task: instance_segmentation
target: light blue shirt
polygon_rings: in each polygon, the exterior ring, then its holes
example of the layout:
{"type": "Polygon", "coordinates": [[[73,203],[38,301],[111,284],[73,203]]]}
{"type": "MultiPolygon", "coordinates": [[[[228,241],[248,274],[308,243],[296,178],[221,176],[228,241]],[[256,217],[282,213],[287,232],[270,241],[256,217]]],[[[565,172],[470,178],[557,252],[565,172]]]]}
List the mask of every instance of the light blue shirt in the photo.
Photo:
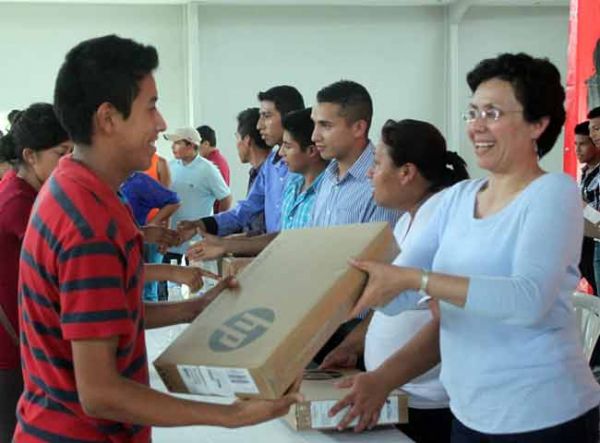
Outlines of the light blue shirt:
{"type": "MultiPolygon", "coordinates": [[[[172,180],[171,188],[179,197],[181,201],[181,206],[171,218],[171,226],[175,227],[180,220],[193,220],[212,215],[214,200],[221,200],[230,195],[230,191],[216,166],[198,154],[190,163],[185,164],[180,160],[173,160],[169,162],[172,180]]],[[[189,241],[178,247],[170,250],[182,254],[188,249],[189,241]]]]}
{"type": "Polygon", "coordinates": [[[461,308],[441,301],[440,345],[442,360],[441,380],[449,395],[452,413],[466,426],[483,433],[498,434],[527,432],[555,426],[580,416],[600,403],[600,387],[594,378],[583,355],[571,297],[579,279],[578,267],[583,229],[581,200],[575,181],[563,174],[545,174],[534,181],[499,212],[481,219],[474,217],[476,196],[485,180],[462,181],[445,192],[436,212],[411,252],[415,260],[410,265],[448,274],[468,277],[470,281],[465,306],[461,308]]]}
{"type": "Polygon", "coordinates": [[[264,212],[266,229],[267,233],[280,231],[282,195],[288,173],[287,165],[278,157],[276,157],[277,149],[274,149],[264,162],[245,200],[239,201],[233,209],[217,214],[214,218],[218,226],[218,235],[223,236],[242,231],[257,214],[264,212]]]}
{"type": "Polygon", "coordinates": [[[310,186],[305,191],[301,192],[305,182],[304,176],[297,174],[289,174],[283,195],[281,229],[294,229],[306,227],[310,224],[312,216],[314,204],[318,190],[319,189],[324,175],[324,170],[316,178],[310,186]]]}
{"type": "Polygon", "coordinates": [[[374,155],[374,146],[370,142],[361,155],[343,177],[338,177],[339,166],[335,159],[330,163],[323,173],[323,179],[316,198],[311,226],[320,227],[381,221],[387,221],[393,229],[402,212],[377,206],[373,198],[372,184],[367,176],[367,172],[373,163],[374,155]]]}

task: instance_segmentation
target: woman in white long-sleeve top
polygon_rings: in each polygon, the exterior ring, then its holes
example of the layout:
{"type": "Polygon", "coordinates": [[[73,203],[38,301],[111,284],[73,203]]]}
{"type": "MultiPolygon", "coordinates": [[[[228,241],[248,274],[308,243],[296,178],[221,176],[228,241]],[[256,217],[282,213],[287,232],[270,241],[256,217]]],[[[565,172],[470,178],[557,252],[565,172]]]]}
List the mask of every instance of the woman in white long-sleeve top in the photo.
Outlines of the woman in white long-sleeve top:
{"type": "Polygon", "coordinates": [[[576,183],[567,175],[543,172],[537,161],[553,147],[565,120],[564,93],[558,69],[545,59],[536,59],[524,54],[504,54],[481,62],[466,77],[473,94],[465,117],[469,137],[474,146],[478,165],[490,173],[486,179],[464,181],[452,187],[445,193],[413,253],[419,256],[420,268],[398,267],[372,262],[355,262],[356,267],[369,273],[369,282],[354,311],[359,312],[370,306],[387,306],[393,314],[395,303],[390,303],[401,291],[418,290],[439,302],[440,326],[441,380],[450,397],[450,408],[455,417],[452,442],[598,442],[600,390],[583,356],[570,297],[579,279],[578,264],[583,226],[581,205],[576,183]]]}

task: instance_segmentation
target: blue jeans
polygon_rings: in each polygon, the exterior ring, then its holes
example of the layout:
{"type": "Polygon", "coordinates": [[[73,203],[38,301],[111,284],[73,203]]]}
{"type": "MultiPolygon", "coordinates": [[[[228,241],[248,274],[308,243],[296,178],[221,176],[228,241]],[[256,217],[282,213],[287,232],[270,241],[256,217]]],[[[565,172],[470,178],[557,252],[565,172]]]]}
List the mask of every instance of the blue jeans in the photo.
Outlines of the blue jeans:
{"type": "MultiPolygon", "coordinates": [[[[148,243],[144,245],[144,262],[149,264],[158,263],[162,263],[163,255],[158,252],[158,245],[148,243]]],[[[143,295],[144,301],[158,301],[158,282],[154,281],[152,282],[148,282],[144,284],[144,290],[143,295]]]]}

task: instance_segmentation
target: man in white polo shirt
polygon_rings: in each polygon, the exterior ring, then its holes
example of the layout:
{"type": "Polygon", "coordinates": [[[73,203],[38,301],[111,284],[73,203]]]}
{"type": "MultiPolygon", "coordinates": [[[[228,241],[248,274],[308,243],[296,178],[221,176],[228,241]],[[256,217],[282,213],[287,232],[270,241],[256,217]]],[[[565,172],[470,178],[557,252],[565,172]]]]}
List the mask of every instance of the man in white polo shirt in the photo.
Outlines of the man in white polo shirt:
{"type": "MultiPolygon", "coordinates": [[[[181,200],[181,206],[171,219],[171,225],[174,229],[180,220],[193,220],[212,215],[214,202],[219,200],[219,206],[224,212],[230,208],[232,201],[231,193],[216,166],[211,162],[203,158],[198,151],[201,139],[197,130],[191,127],[178,128],[173,132],[165,135],[166,139],[173,142],[172,149],[175,159],[169,163],[172,177],[171,189],[177,193],[181,200]]],[[[176,248],[172,248],[165,258],[169,260],[175,257],[179,261],[189,246],[189,240],[176,248]]]]}

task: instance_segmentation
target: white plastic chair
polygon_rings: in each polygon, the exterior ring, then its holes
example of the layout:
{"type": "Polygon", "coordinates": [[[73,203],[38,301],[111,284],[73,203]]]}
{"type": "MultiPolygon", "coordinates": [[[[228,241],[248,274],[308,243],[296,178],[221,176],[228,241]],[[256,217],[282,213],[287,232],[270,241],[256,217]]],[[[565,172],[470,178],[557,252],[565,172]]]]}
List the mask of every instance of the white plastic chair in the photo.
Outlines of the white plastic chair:
{"type": "Polygon", "coordinates": [[[600,337],[600,298],[598,297],[576,292],[573,296],[572,300],[581,334],[583,350],[588,362],[589,362],[599,337],[600,337]]]}

